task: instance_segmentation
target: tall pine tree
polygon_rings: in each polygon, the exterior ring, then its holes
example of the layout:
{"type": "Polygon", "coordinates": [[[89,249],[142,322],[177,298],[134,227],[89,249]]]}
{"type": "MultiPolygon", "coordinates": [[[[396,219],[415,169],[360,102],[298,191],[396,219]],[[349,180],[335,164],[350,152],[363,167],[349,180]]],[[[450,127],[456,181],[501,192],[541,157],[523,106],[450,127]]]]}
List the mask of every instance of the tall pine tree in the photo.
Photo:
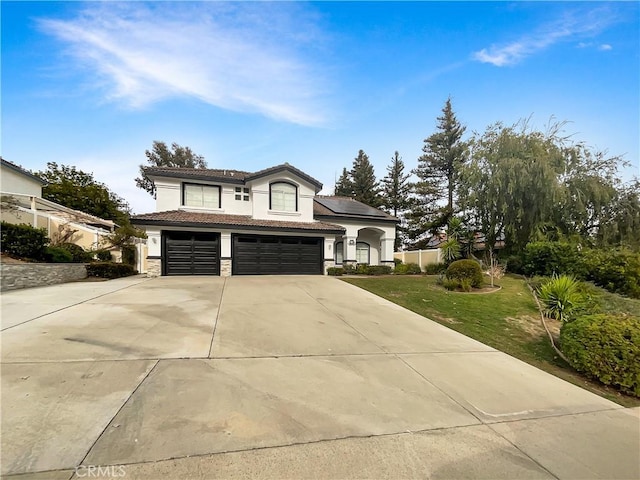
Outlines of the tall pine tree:
{"type": "Polygon", "coordinates": [[[353,190],[353,198],[361,202],[376,208],[381,205],[380,190],[379,184],[376,179],[373,166],[370,162],[368,157],[363,150],[359,150],[358,154],[353,163],[352,169],[350,173],[353,190]]]}
{"type": "Polygon", "coordinates": [[[391,163],[387,168],[387,174],[382,181],[382,189],[383,193],[382,206],[390,213],[396,216],[404,211],[409,205],[409,194],[411,190],[411,186],[408,182],[409,174],[404,174],[404,163],[397,150],[391,159],[391,163]]]}
{"type": "Polygon", "coordinates": [[[423,236],[427,232],[436,233],[448,224],[449,220],[456,211],[455,200],[459,172],[464,163],[467,151],[467,144],[461,140],[466,128],[458,121],[452,107],[450,98],[448,98],[442,110],[442,115],[438,117],[437,131],[424,140],[423,154],[418,160],[418,166],[412,171],[419,179],[414,185],[414,193],[411,210],[408,216],[412,238],[417,239],[423,236]]]}
{"type": "Polygon", "coordinates": [[[404,234],[404,212],[409,206],[409,198],[411,187],[408,181],[410,175],[404,173],[404,162],[396,150],[390,164],[387,168],[387,174],[382,181],[382,188],[383,194],[382,201],[382,205],[388,212],[401,219],[401,225],[396,226],[395,250],[399,249],[403,242],[404,234]]]}
{"type": "Polygon", "coordinates": [[[334,189],[334,195],[340,196],[353,197],[353,187],[349,171],[345,168],[343,168],[342,174],[336,182],[334,189]]]}

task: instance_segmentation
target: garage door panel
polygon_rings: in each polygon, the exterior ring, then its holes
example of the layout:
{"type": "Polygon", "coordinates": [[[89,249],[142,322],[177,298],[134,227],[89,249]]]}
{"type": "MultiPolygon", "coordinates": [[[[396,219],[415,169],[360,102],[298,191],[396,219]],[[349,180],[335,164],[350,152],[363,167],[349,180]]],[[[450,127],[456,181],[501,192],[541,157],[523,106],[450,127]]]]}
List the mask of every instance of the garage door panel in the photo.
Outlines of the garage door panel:
{"type": "Polygon", "coordinates": [[[233,242],[233,274],[237,275],[248,274],[321,274],[323,267],[322,249],[323,239],[306,237],[290,237],[235,235],[233,242]]]}
{"type": "Polygon", "coordinates": [[[220,269],[219,246],[219,234],[196,232],[167,232],[163,234],[165,248],[164,257],[164,275],[219,275],[220,269]]]}

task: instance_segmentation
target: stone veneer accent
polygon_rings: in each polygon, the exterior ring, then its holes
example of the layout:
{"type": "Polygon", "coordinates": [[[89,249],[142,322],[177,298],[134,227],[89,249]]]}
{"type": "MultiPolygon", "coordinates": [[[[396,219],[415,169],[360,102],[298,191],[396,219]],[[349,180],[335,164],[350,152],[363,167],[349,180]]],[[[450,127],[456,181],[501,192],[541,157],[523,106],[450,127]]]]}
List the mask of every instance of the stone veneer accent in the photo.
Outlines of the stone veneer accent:
{"type": "Polygon", "coordinates": [[[330,268],[335,267],[335,261],[333,260],[325,260],[324,263],[324,275],[327,275],[327,269],[330,268]]]}
{"type": "Polygon", "coordinates": [[[16,264],[3,264],[0,264],[0,291],[4,291],[64,283],[83,279],[87,277],[87,272],[85,264],[72,263],[58,264],[40,264],[36,263],[16,264]]]}
{"type": "Polygon", "coordinates": [[[227,277],[231,276],[232,272],[232,260],[230,259],[221,259],[220,262],[220,276],[223,277],[227,277]]]}
{"type": "Polygon", "coordinates": [[[147,258],[147,271],[146,273],[147,277],[156,277],[161,275],[161,259],[157,259],[147,258]]]}

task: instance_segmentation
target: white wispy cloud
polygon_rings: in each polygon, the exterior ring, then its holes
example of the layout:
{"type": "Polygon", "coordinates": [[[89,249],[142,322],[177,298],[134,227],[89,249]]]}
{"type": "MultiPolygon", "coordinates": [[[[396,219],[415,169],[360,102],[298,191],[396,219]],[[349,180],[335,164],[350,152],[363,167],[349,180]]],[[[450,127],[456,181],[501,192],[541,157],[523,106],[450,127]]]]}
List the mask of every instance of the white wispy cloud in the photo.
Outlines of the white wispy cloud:
{"type": "Polygon", "coordinates": [[[107,100],[118,101],[132,108],[142,108],[164,99],[178,97],[193,97],[217,107],[234,111],[258,113],[276,119],[304,125],[321,125],[327,120],[322,98],[326,88],[321,68],[312,61],[316,46],[322,43],[322,34],[313,17],[298,4],[280,3],[272,4],[204,2],[200,3],[158,3],[154,5],[107,2],[89,4],[73,19],[39,19],[39,26],[65,43],[72,58],[91,73],[93,85],[102,89],[107,100]]]}
{"type": "Polygon", "coordinates": [[[604,51],[608,51],[613,49],[613,47],[609,44],[601,44],[598,48],[599,50],[604,51]]]}
{"type": "MultiPolygon", "coordinates": [[[[529,56],[546,49],[559,42],[580,38],[595,36],[617,21],[616,15],[606,7],[583,11],[566,12],[561,19],[545,25],[532,33],[505,44],[493,45],[472,53],[472,59],[484,63],[489,63],[499,67],[516,64],[529,56]]],[[[591,42],[580,42],[577,47],[584,48],[592,44],[591,42]]]]}

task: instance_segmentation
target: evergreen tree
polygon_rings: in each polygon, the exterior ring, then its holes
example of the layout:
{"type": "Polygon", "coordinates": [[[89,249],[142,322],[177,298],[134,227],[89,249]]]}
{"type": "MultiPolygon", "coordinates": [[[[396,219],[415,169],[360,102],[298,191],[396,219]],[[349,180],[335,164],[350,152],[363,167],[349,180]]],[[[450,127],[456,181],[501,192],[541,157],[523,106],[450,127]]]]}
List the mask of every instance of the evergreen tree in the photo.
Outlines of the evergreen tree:
{"type": "Polygon", "coordinates": [[[442,115],[438,117],[437,131],[424,140],[423,154],[418,160],[418,165],[413,172],[419,179],[414,185],[414,196],[409,217],[409,221],[413,238],[418,238],[428,231],[435,233],[447,225],[449,220],[456,210],[454,203],[457,186],[459,172],[464,162],[467,150],[467,144],[461,140],[466,128],[458,121],[452,107],[450,98],[448,98],[442,110],[442,115]]]}
{"type": "Polygon", "coordinates": [[[397,150],[391,159],[391,163],[387,168],[387,174],[382,181],[382,189],[383,193],[382,206],[390,213],[396,216],[404,211],[409,205],[409,195],[411,188],[408,182],[409,174],[404,174],[404,163],[397,150]]]}
{"type": "Polygon", "coordinates": [[[356,200],[376,208],[381,205],[380,190],[379,184],[376,180],[373,166],[370,162],[368,157],[363,150],[359,150],[358,154],[353,163],[352,169],[350,173],[353,189],[353,196],[356,200]]]}
{"type": "Polygon", "coordinates": [[[343,168],[343,172],[335,184],[334,195],[350,197],[353,197],[353,187],[349,171],[345,168],[343,168]]]}

